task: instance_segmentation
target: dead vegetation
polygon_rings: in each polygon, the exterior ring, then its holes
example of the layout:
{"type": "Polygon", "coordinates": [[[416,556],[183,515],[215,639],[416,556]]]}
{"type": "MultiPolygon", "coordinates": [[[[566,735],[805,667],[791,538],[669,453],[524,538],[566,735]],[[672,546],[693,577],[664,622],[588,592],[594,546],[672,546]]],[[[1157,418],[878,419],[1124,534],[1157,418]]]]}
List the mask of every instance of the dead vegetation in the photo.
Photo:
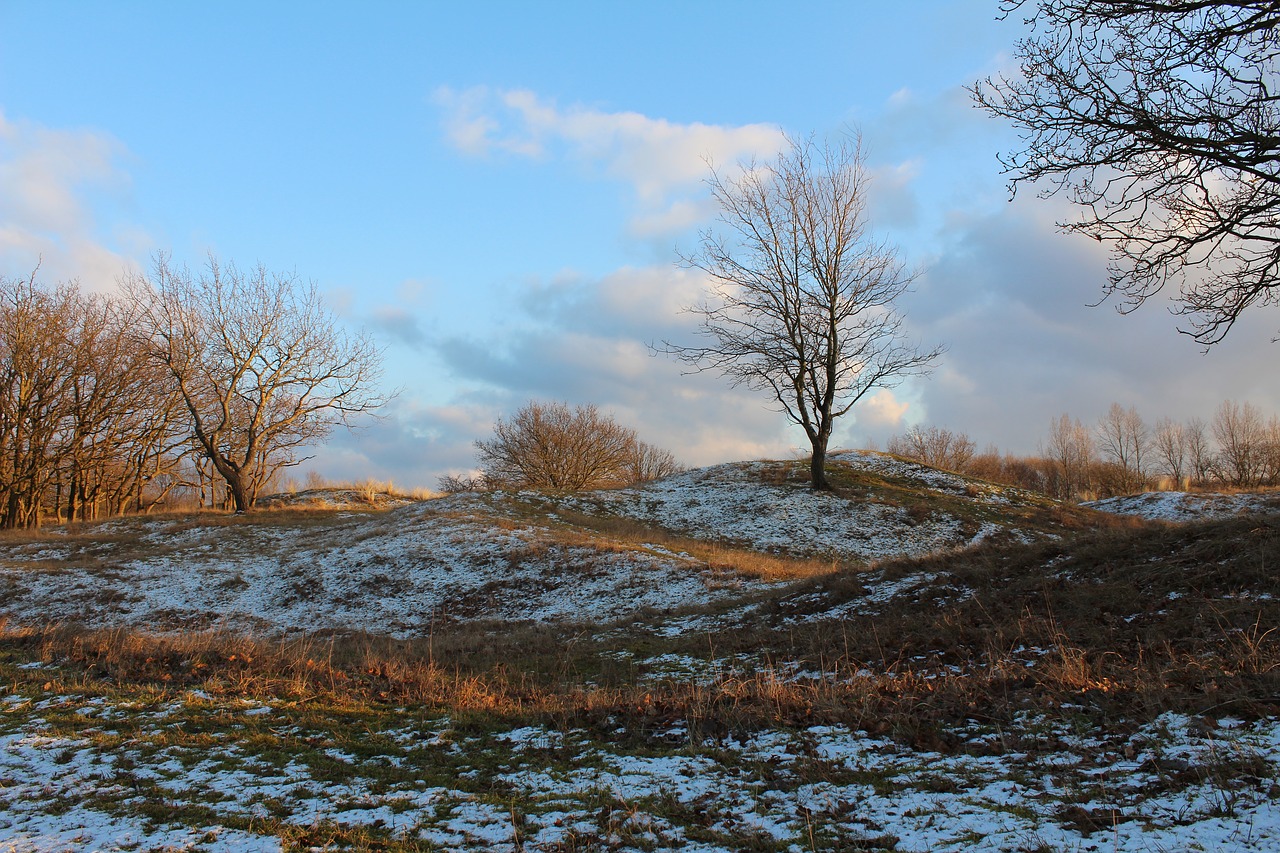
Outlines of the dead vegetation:
{"type": "MultiPolygon", "coordinates": [[[[54,691],[92,683],[276,699],[422,706],[452,715],[642,732],[679,722],[700,738],[773,726],[841,723],[932,749],[959,748],[951,731],[971,720],[1012,725],[1019,714],[1084,715],[1099,721],[1148,720],[1165,711],[1257,717],[1280,712],[1280,609],[1271,568],[1280,563],[1280,518],[1272,515],[1180,526],[1152,524],[1090,532],[1056,543],[981,546],[968,552],[886,563],[874,571],[826,573],[764,600],[745,623],[665,639],[642,629],[643,620],[605,631],[596,626],[449,625],[413,641],[349,633],[276,640],[215,632],[160,636],[134,630],[96,630],[66,626],[0,629],[0,661],[40,661],[58,668],[33,674],[54,691]],[[701,679],[656,676],[645,659],[664,653],[705,659],[713,676],[701,679]],[[927,578],[879,611],[840,608],[859,601],[873,582],[927,578]]],[[[23,671],[5,666],[8,677],[23,681],[23,671]]]]}

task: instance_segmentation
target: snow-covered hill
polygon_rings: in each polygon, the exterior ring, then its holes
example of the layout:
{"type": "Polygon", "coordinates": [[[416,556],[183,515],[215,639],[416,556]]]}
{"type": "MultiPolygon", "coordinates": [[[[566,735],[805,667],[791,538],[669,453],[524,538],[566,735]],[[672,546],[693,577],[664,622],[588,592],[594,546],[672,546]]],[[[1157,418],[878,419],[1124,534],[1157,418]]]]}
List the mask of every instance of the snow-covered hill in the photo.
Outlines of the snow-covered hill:
{"type": "MultiPolygon", "coordinates": [[[[473,493],[395,506],[360,495],[304,495],[262,514],[152,517],[0,536],[0,618],[8,643],[0,650],[0,851],[128,850],[277,851],[300,849],[581,850],[1032,850],[1274,850],[1280,842],[1280,721],[1275,712],[1275,518],[1231,519],[1201,526],[1135,525],[1069,538],[1105,515],[873,453],[841,452],[832,456],[833,493],[810,492],[802,462],[746,462],[696,470],[640,488],[572,495],[473,493]],[[802,557],[824,574],[796,585],[763,580],[706,554],[754,551],[802,557]],[[305,679],[326,632],[362,631],[424,641],[389,644],[339,636],[328,688],[305,679]],[[440,674],[427,691],[390,693],[398,666],[440,674]],[[105,632],[39,630],[58,621],[139,629],[105,632]],[[288,649],[296,666],[277,682],[265,661],[288,649]],[[1024,547],[965,549],[977,542],[1042,540],[1024,547]],[[508,639],[482,655],[473,644],[478,636],[508,639]],[[413,656],[440,647],[442,667],[413,656]]],[[[1108,511],[1228,513],[1276,506],[1242,495],[1223,502],[1149,495],[1097,504],[1108,511]]]]}
{"type": "Polygon", "coordinates": [[[1085,503],[1084,506],[1101,511],[1127,515],[1135,515],[1154,520],[1183,521],[1225,517],[1245,513],[1280,512],[1280,492],[1264,493],[1233,493],[1148,492],[1143,494],[1117,497],[1085,503]]]}
{"type": "Polygon", "coordinates": [[[130,518],[0,542],[0,615],[18,622],[68,621],[96,626],[131,625],[166,631],[214,627],[263,631],[355,630],[411,636],[424,634],[442,620],[470,619],[607,622],[642,611],[699,607],[764,589],[770,584],[742,574],[714,570],[688,554],[648,542],[621,541],[568,523],[565,515],[626,517],[698,540],[728,542],[744,548],[861,563],[964,547],[993,535],[1024,539],[1043,534],[1055,507],[1041,497],[980,483],[874,452],[833,453],[830,473],[841,486],[836,493],[815,493],[806,486],[801,463],[740,463],[695,470],[640,488],[562,496],[538,493],[463,495],[408,504],[380,512],[335,511],[283,512],[272,515],[130,518]]]}

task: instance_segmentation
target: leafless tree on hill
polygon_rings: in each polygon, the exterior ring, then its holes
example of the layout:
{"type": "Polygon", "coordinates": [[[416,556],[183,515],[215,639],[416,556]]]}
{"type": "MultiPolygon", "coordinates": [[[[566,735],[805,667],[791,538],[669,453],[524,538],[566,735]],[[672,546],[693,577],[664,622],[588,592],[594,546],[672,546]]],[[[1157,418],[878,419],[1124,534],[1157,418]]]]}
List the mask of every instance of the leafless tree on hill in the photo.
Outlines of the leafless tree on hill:
{"type": "Polygon", "coordinates": [[[1078,420],[1074,420],[1065,413],[1052,421],[1045,455],[1054,463],[1056,474],[1055,495],[1063,499],[1077,499],[1088,491],[1091,485],[1091,469],[1096,460],[1093,439],[1089,430],[1078,420]]]}
{"type": "Polygon", "coordinates": [[[49,291],[36,284],[34,272],[28,280],[0,279],[0,469],[0,528],[39,526],[43,493],[56,480],[56,463],[70,412],[70,387],[75,375],[76,353],[71,333],[77,308],[77,292],[68,284],[49,291]]]}
{"type": "Polygon", "coordinates": [[[933,467],[960,472],[965,471],[974,457],[975,444],[967,435],[934,426],[926,428],[914,424],[904,435],[891,437],[887,445],[888,451],[897,455],[915,459],[933,467]]]}
{"type": "Polygon", "coordinates": [[[1184,488],[1188,460],[1187,435],[1183,425],[1165,417],[1157,421],[1152,438],[1153,451],[1173,485],[1174,489],[1184,488]]]}
{"type": "Polygon", "coordinates": [[[682,260],[711,276],[710,296],[688,310],[700,319],[699,333],[711,342],[702,347],[664,343],[663,349],[698,371],[715,370],[733,383],[768,393],[790,420],[803,429],[811,446],[811,487],[826,488],[825,459],[834,424],[873,389],[894,387],[908,376],[926,373],[943,348],[924,348],[908,340],[896,302],[907,292],[914,277],[888,245],[872,240],[865,215],[867,174],[859,142],[849,140],[820,147],[811,141],[795,142],[774,163],[745,165],[740,177],[726,177],[713,169],[708,183],[719,210],[724,233],[703,232],[700,249],[682,260]]]}
{"type": "Polygon", "coordinates": [[[131,274],[122,285],[138,321],[139,340],[152,360],[170,376],[185,407],[189,427],[200,450],[230,489],[236,511],[252,508],[262,485],[280,468],[298,463],[298,450],[321,439],[339,424],[350,425],[352,417],[374,412],[387,398],[376,389],[382,354],[367,335],[348,336],[323,304],[314,284],[303,283],[293,274],[272,273],[260,266],[246,273],[211,259],[200,276],[171,266],[166,255],[157,257],[150,275],[131,274]]]}
{"type": "Polygon", "coordinates": [[[631,452],[626,474],[628,480],[632,483],[644,483],[659,480],[673,475],[683,470],[675,456],[668,450],[637,440],[631,452]]]}
{"type": "Polygon", "coordinates": [[[1211,427],[1219,448],[1220,478],[1236,487],[1252,487],[1262,482],[1266,466],[1266,426],[1261,411],[1251,403],[1238,404],[1233,401],[1224,401],[1216,411],[1211,427]]]}
{"type": "Polygon", "coordinates": [[[1121,482],[1117,484],[1122,491],[1134,491],[1145,484],[1145,460],[1150,444],[1150,433],[1135,407],[1124,408],[1118,403],[1113,403],[1099,422],[1097,429],[1098,448],[1103,456],[1120,468],[1121,482]]]}
{"type": "Polygon", "coordinates": [[[172,418],[173,396],[163,377],[149,368],[125,331],[131,325],[116,301],[99,295],[83,295],[73,283],[48,288],[36,282],[34,273],[28,280],[0,280],[0,527],[38,526],[45,516],[70,520],[92,520],[102,510],[119,513],[128,507],[140,508],[163,493],[152,483],[158,478],[177,483],[171,475],[183,456],[174,446],[179,437],[172,418]]]}
{"type": "Polygon", "coordinates": [[[1208,428],[1203,420],[1194,416],[1183,426],[1190,474],[1194,483],[1203,484],[1209,481],[1213,474],[1215,461],[1209,438],[1208,428]]]}

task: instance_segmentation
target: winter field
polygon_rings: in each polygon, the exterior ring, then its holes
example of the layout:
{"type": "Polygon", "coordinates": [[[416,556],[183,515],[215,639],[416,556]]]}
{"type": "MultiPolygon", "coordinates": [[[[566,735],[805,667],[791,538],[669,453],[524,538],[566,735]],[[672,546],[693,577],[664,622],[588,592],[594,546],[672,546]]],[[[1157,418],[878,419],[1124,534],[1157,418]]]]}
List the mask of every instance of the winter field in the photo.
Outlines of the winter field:
{"type": "Polygon", "coordinates": [[[802,462],[747,462],[692,471],[644,487],[573,495],[483,493],[420,501],[302,492],[251,515],[164,515],[0,537],[0,851],[126,850],[891,851],[978,850],[1280,850],[1280,600],[1280,496],[1158,494],[1074,507],[874,453],[843,452],[830,459],[834,493],[809,492],[802,462]]]}

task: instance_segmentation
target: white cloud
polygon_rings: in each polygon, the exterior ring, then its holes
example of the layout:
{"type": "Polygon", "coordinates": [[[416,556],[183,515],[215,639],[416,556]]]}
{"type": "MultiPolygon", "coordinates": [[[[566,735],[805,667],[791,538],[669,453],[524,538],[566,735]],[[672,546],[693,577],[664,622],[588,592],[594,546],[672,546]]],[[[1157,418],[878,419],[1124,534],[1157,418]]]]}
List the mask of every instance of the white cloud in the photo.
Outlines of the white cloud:
{"type": "Polygon", "coordinates": [[[1222,399],[1249,400],[1268,411],[1280,411],[1280,391],[1269,379],[1276,352],[1269,333],[1275,326],[1276,311],[1257,311],[1246,316],[1227,342],[1207,354],[1178,332],[1167,301],[1158,297],[1128,316],[1120,316],[1110,303],[1095,307],[1106,279],[1106,248],[1088,239],[1060,233],[1053,222],[1072,217],[1066,201],[1021,197],[992,214],[952,217],[950,245],[928,267],[906,309],[914,330],[925,340],[941,340],[950,346],[937,373],[918,388],[930,423],[968,433],[981,447],[991,441],[1012,452],[1031,453],[1046,433],[1050,419],[1064,412],[1092,424],[1112,401],[1135,406],[1149,422],[1167,415],[1181,420],[1195,415],[1208,418],[1222,399]]]}
{"type": "MultiPolygon", "coordinates": [[[[122,144],[105,134],[84,130],[56,130],[25,120],[11,120],[0,112],[0,268],[10,275],[25,275],[40,264],[40,279],[51,281],[78,279],[86,289],[109,290],[127,262],[97,233],[94,194],[120,195],[128,191],[130,179],[117,163],[126,154],[122,144]]],[[[126,228],[119,233],[123,241],[135,246],[146,241],[143,234],[126,228]]]]}
{"type": "Polygon", "coordinates": [[[880,389],[862,400],[856,408],[856,416],[859,424],[877,428],[895,430],[904,423],[904,417],[910,407],[909,403],[897,400],[895,394],[890,389],[880,389]]]}
{"type": "Polygon", "coordinates": [[[673,122],[632,112],[608,112],[579,105],[564,107],[526,90],[495,91],[481,86],[459,91],[444,86],[435,92],[435,102],[443,109],[446,134],[457,149],[471,156],[503,154],[532,158],[560,157],[595,168],[632,187],[643,209],[633,226],[635,233],[645,236],[687,226],[701,212],[685,195],[708,175],[708,162],[733,165],[741,161],[772,158],[787,144],[781,128],[763,124],[729,126],[673,122]]]}
{"type": "Polygon", "coordinates": [[[919,203],[913,185],[922,172],[922,160],[915,158],[897,164],[880,166],[870,169],[868,218],[877,228],[885,226],[907,228],[916,225],[919,215],[919,203]]]}

